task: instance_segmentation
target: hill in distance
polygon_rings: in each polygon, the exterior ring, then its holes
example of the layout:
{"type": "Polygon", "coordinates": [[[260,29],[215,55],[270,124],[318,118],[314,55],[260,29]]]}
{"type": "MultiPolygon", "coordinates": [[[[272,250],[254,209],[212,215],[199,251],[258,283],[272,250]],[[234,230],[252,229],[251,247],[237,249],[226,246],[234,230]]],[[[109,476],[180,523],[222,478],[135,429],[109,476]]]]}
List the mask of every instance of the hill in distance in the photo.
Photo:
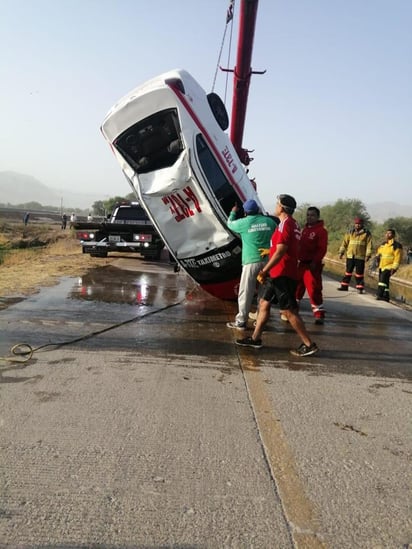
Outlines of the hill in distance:
{"type": "Polygon", "coordinates": [[[103,199],[101,195],[94,194],[78,193],[68,190],[61,190],[48,187],[32,176],[10,171],[0,172],[0,203],[15,205],[34,201],[46,206],[53,206],[60,210],[63,200],[63,207],[67,209],[72,208],[90,209],[94,202],[103,199]]]}
{"type": "Polygon", "coordinates": [[[390,218],[401,217],[412,217],[412,205],[403,205],[393,202],[383,202],[381,203],[374,203],[366,204],[367,210],[372,220],[376,222],[381,223],[390,218]]]}
{"type": "MultiPolygon", "coordinates": [[[[90,209],[93,203],[103,199],[102,195],[81,193],[50,188],[31,176],[9,171],[0,172],[0,203],[15,205],[34,201],[46,206],[50,205],[60,209],[62,200],[64,209],[76,208],[90,209]]],[[[367,210],[372,220],[379,224],[392,217],[412,217],[412,205],[403,205],[393,202],[383,202],[381,203],[375,203],[365,204],[367,210]]]]}

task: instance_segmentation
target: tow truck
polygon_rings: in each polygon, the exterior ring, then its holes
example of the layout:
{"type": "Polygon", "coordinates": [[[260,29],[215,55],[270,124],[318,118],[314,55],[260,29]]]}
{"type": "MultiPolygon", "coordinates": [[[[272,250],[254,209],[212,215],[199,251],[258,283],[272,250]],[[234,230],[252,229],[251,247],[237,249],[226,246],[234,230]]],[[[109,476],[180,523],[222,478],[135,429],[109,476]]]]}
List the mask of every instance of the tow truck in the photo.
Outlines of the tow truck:
{"type": "Polygon", "coordinates": [[[83,253],[89,253],[91,257],[107,257],[109,252],[126,252],[139,253],[146,259],[159,260],[165,244],[144,210],[138,202],[123,202],[115,205],[114,209],[107,219],[102,222],[91,221],[83,222],[76,222],[72,225],[76,231],[76,236],[80,241],[83,253]]]}

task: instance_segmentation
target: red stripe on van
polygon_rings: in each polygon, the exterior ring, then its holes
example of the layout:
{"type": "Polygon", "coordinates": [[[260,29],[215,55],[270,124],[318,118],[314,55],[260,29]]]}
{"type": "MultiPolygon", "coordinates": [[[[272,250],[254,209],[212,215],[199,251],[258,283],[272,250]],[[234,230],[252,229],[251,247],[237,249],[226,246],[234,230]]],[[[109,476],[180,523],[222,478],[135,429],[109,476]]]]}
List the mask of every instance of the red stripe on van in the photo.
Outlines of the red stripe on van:
{"type": "MultiPolygon", "coordinates": [[[[165,82],[170,88],[177,96],[201,131],[208,143],[210,147],[214,152],[217,158],[221,159],[221,155],[217,148],[197,116],[188,102],[185,96],[178,87],[170,82],[165,82]]],[[[220,161],[220,165],[225,173],[229,181],[234,188],[237,192],[242,201],[246,201],[246,197],[242,191],[234,180],[230,171],[224,163],[220,161]]]]}

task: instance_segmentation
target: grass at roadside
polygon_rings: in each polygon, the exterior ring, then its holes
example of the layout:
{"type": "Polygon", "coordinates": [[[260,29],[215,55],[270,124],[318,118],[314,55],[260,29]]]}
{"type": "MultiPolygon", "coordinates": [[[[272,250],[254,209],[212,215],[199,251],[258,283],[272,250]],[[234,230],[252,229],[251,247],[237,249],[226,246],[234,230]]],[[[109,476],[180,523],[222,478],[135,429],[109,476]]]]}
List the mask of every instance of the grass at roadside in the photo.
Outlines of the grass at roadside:
{"type": "Polygon", "coordinates": [[[0,265],[0,297],[19,296],[29,295],[38,291],[41,287],[50,286],[56,284],[60,277],[82,275],[90,268],[107,265],[111,262],[110,258],[106,259],[94,259],[87,254],[83,254],[79,242],[70,231],[62,231],[58,227],[33,228],[31,232],[27,230],[22,245],[21,236],[22,231],[20,226],[17,233],[12,231],[0,231],[0,243],[6,251],[3,257],[3,261],[0,265]],[[37,242],[44,243],[40,248],[37,242]]]}
{"type": "Polygon", "coordinates": [[[409,282],[412,282],[412,264],[407,265],[405,264],[400,266],[399,270],[397,271],[396,276],[403,280],[405,280],[409,282]]]}

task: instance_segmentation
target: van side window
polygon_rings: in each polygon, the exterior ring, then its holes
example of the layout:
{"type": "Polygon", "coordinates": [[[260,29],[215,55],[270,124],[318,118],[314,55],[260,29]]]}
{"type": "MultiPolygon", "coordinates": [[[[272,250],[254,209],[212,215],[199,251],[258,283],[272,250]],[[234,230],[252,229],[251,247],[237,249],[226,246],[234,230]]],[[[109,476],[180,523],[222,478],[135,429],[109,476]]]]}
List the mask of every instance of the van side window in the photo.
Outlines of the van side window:
{"type": "Polygon", "coordinates": [[[198,158],[207,180],[212,190],[224,211],[228,216],[235,202],[240,204],[242,202],[227,179],[207,145],[202,135],[198,134],[196,137],[196,146],[198,158]]]}

